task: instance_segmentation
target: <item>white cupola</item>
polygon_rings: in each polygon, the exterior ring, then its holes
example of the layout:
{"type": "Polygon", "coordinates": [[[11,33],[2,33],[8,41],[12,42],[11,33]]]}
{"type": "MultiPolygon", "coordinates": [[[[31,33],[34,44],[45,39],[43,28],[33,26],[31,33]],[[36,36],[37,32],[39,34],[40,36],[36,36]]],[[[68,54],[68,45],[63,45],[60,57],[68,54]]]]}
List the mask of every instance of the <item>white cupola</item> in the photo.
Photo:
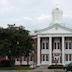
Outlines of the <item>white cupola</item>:
{"type": "Polygon", "coordinates": [[[52,23],[51,21],[52,25],[55,24],[63,24],[63,11],[61,9],[57,8],[55,8],[54,10],[53,8],[52,15],[52,23]]]}

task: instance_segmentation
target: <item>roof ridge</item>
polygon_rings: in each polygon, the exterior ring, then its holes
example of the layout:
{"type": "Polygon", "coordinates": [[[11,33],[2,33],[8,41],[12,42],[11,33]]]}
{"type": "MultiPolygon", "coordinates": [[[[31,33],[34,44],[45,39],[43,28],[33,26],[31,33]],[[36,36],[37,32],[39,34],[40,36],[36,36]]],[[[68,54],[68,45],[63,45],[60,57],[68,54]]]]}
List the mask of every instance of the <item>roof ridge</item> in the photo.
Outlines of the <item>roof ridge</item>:
{"type": "Polygon", "coordinates": [[[72,32],[72,29],[65,26],[63,26],[59,24],[56,24],[52,25],[43,29],[36,31],[36,33],[39,32],[51,29],[51,28],[56,26],[57,28],[58,26],[65,29],[66,31],[66,29],[72,32]]]}

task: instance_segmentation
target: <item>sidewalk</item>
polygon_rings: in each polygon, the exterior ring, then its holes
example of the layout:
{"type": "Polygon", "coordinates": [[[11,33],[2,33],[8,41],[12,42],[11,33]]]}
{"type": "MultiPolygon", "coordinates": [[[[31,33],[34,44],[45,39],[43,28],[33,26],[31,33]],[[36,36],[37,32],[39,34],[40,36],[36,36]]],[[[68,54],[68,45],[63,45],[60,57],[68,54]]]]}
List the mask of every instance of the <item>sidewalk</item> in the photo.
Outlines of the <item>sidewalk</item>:
{"type": "Polygon", "coordinates": [[[45,69],[43,70],[19,70],[15,72],[64,72],[64,70],[53,70],[45,69]]]}
{"type": "Polygon", "coordinates": [[[64,70],[60,69],[48,69],[48,66],[44,65],[44,66],[37,67],[36,69],[30,70],[25,70],[15,71],[18,72],[64,72],[64,70]]]}

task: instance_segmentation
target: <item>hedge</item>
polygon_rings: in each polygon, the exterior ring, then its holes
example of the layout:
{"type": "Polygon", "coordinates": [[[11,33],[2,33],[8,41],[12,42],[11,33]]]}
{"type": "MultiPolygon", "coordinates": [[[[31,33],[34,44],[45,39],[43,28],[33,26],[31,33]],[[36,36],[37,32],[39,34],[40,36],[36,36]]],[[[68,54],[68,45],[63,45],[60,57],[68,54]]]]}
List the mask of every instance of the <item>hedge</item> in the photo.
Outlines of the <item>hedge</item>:
{"type": "Polygon", "coordinates": [[[0,67],[9,67],[14,66],[14,61],[12,60],[2,60],[0,63],[0,67]]]}
{"type": "Polygon", "coordinates": [[[51,65],[47,68],[50,69],[64,69],[64,65],[51,65]]]}

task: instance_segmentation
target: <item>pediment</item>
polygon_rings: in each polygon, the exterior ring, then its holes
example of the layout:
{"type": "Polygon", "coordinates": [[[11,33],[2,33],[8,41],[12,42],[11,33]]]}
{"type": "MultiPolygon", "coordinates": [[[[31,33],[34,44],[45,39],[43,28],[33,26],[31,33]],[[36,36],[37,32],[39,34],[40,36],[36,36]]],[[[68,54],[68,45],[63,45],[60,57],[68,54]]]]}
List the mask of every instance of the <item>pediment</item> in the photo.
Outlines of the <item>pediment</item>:
{"type": "Polygon", "coordinates": [[[64,33],[72,33],[72,29],[70,29],[66,27],[56,24],[51,26],[50,26],[44,29],[37,31],[37,34],[49,34],[52,33],[50,34],[54,33],[52,34],[56,33],[55,34],[59,33],[57,34],[61,33],[59,34],[64,33]]]}

